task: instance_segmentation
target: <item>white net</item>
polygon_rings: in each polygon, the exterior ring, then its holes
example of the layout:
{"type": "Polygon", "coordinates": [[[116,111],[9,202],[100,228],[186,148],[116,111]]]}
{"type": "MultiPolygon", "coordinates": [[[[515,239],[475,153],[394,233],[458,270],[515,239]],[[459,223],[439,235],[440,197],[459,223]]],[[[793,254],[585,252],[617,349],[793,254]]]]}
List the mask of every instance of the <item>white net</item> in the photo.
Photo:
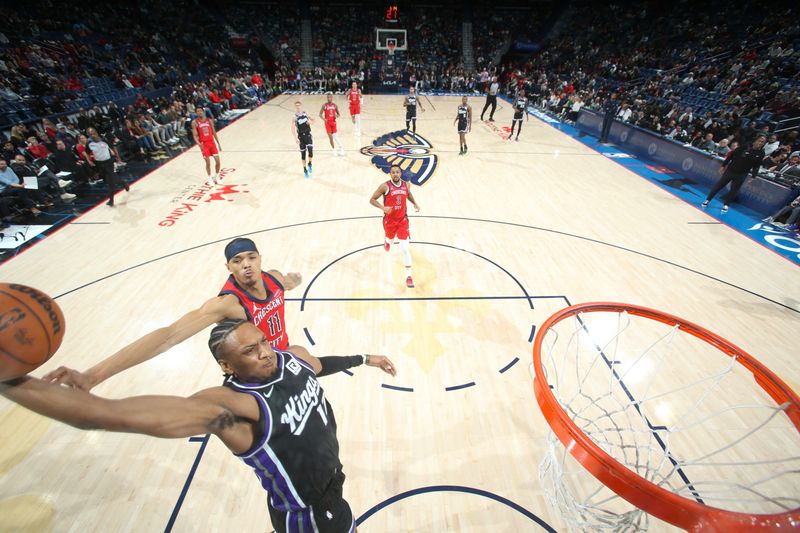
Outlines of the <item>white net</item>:
{"type": "MultiPolygon", "coordinates": [[[[754,382],[752,373],[715,347],[674,327],[623,312],[584,312],[556,323],[544,336],[541,357],[547,381],[559,403],[576,425],[611,457],[650,482],[688,499],[726,510],[754,514],[773,514],[800,508],[800,436],[783,410],[754,382]]],[[[572,530],[630,532],[647,530],[649,516],[612,492],[575,460],[551,431],[548,452],[540,465],[539,478],[552,505],[560,511],[572,530]]]]}

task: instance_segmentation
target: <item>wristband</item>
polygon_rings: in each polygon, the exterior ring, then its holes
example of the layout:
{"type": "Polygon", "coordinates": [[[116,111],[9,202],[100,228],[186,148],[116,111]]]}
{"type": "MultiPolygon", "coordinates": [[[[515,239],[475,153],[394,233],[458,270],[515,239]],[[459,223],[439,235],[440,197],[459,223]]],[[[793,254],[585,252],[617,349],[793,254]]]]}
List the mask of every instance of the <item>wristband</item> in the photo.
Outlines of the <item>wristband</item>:
{"type": "Polygon", "coordinates": [[[334,356],[320,357],[321,371],[316,375],[320,376],[324,376],[336,373],[365,363],[366,356],[362,355],[354,355],[352,356],[334,356]]]}

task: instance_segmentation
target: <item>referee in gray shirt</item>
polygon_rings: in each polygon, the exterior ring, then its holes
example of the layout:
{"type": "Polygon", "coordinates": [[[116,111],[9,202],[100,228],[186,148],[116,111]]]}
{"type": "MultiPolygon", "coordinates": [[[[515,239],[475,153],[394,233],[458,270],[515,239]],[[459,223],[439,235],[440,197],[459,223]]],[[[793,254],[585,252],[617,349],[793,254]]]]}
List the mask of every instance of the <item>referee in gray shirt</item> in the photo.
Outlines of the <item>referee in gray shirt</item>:
{"type": "Polygon", "coordinates": [[[104,179],[109,190],[109,198],[107,205],[114,207],[114,195],[119,189],[120,181],[125,190],[129,192],[129,187],[124,180],[120,180],[115,176],[112,156],[116,156],[114,149],[104,140],[99,135],[96,129],[90,127],[88,131],[90,139],[87,145],[93,156],[94,162],[89,159],[89,164],[96,167],[100,176],[104,179]]]}
{"type": "Polygon", "coordinates": [[[486,102],[481,114],[481,121],[485,120],[484,119],[484,115],[489,106],[491,105],[492,109],[491,109],[489,121],[494,121],[493,116],[497,106],[497,94],[499,87],[496,77],[492,77],[490,85],[488,89],[487,95],[486,102]]]}

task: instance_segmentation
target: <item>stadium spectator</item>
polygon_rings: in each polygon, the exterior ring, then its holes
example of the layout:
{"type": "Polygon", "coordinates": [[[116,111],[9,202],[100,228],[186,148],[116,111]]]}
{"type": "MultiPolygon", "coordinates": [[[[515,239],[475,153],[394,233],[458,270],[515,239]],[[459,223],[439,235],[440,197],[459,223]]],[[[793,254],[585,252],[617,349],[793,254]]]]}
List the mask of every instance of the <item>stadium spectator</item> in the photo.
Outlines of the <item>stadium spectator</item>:
{"type": "Polygon", "coordinates": [[[722,138],[714,150],[716,154],[724,158],[731,150],[729,144],[729,140],[726,138],[722,138]]]}
{"type": "Polygon", "coordinates": [[[53,166],[51,170],[57,174],[63,172],[69,172],[71,180],[78,182],[85,183],[89,182],[90,175],[85,161],[79,159],[75,152],[65,144],[64,140],[57,140],[55,143],[55,149],[49,158],[53,166]]]}
{"type": "Polygon", "coordinates": [[[40,212],[30,197],[29,190],[25,189],[21,181],[14,171],[8,165],[4,159],[0,159],[0,218],[2,218],[2,224],[5,228],[10,217],[15,209],[27,208],[34,216],[39,214],[40,212]]]}
{"type": "Polygon", "coordinates": [[[62,200],[72,200],[76,195],[66,192],[61,185],[66,185],[69,183],[59,179],[50,171],[27,162],[25,156],[18,154],[10,166],[11,168],[21,181],[28,177],[36,178],[38,189],[30,189],[41,205],[52,205],[52,198],[58,197],[62,200]]]}
{"type": "Polygon", "coordinates": [[[772,215],[763,219],[764,222],[771,223],[779,227],[787,228],[791,231],[798,231],[798,221],[800,221],[800,194],[797,197],[772,215]],[[777,222],[785,216],[787,216],[785,223],[777,222]]]}
{"type": "Polygon", "coordinates": [[[30,155],[32,159],[42,159],[46,157],[50,152],[47,147],[40,143],[36,136],[31,136],[27,138],[27,143],[26,150],[30,155]]]}

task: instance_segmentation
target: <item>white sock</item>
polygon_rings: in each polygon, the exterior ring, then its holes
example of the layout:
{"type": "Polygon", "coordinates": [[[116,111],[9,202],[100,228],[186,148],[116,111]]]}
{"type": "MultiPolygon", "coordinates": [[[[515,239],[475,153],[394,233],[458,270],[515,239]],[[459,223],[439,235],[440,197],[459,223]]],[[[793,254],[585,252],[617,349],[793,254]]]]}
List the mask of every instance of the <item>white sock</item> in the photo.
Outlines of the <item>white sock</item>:
{"type": "Polygon", "coordinates": [[[411,257],[409,246],[409,239],[399,240],[400,247],[403,254],[404,262],[406,266],[407,271],[410,276],[411,262],[412,264],[411,257]]]}
{"type": "Polygon", "coordinates": [[[357,133],[360,133],[361,129],[361,123],[360,125],[361,120],[360,118],[360,114],[355,116],[355,129],[357,133]]]}
{"type": "Polygon", "coordinates": [[[405,266],[405,269],[407,277],[411,277],[411,266],[405,266]]]}
{"type": "Polygon", "coordinates": [[[337,146],[338,144],[339,148],[343,150],[342,144],[341,143],[338,138],[338,134],[333,134],[333,138],[337,146]]]}

